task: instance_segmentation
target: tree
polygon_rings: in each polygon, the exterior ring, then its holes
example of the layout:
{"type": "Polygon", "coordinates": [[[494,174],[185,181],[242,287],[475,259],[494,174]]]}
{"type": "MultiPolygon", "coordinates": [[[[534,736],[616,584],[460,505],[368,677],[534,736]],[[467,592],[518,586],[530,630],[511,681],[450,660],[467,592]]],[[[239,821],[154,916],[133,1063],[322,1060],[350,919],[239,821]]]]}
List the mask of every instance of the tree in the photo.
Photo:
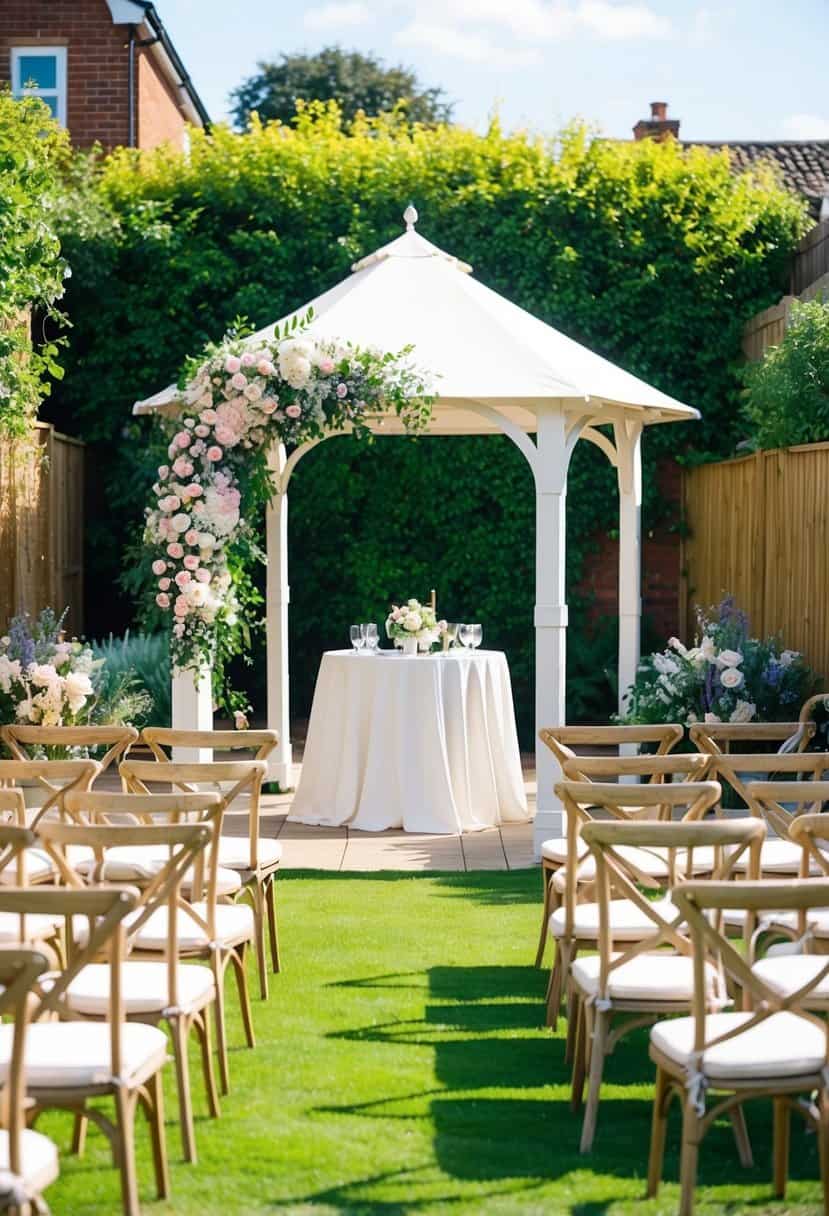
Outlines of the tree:
{"type": "Polygon", "coordinates": [[[414,73],[401,66],[388,67],[378,58],[355,51],[348,52],[337,46],[329,46],[314,54],[284,54],[279,62],[259,61],[259,72],[248,79],[231,94],[236,122],[240,128],[245,129],[251,112],[256,111],[263,121],[275,119],[287,124],[295,118],[298,102],[336,100],[346,121],[352,120],[361,109],[368,117],[391,111],[401,103],[410,121],[431,124],[449,121],[452,107],[445,99],[442,88],[422,88],[414,73]]]}
{"type": "Polygon", "coordinates": [[[746,368],[744,375],[747,388],[746,413],[752,424],[757,445],[763,449],[829,441],[829,304],[816,300],[805,304],[794,304],[791,323],[780,344],[770,349],[762,361],[746,368]]]}

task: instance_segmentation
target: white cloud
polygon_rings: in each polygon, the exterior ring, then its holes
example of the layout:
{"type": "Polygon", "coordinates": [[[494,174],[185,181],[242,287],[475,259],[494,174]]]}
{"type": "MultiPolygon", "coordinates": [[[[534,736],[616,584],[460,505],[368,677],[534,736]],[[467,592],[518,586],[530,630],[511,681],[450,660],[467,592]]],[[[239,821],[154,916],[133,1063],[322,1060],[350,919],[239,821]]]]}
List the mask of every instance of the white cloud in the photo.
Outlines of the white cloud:
{"type": "Polygon", "coordinates": [[[484,34],[447,24],[413,21],[395,34],[395,41],[398,45],[423,47],[433,52],[471,63],[490,64],[506,68],[524,66],[538,62],[540,58],[539,52],[531,47],[504,48],[501,44],[492,41],[484,34]]]}
{"type": "Polygon", "coordinates": [[[645,4],[627,3],[611,3],[606,0],[583,0],[576,7],[576,16],[580,25],[597,36],[609,40],[663,39],[671,37],[672,32],[671,22],[666,18],[657,14],[645,4]]]}
{"type": "Polygon", "coordinates": [[[355,27],[367,24],[370,20],[370,13],[367,5],[359,0],[330,0],[332,1],[309,9],[304,16],[304,24],[307,29],[321,31],[331,28],[355,27]]]}
{"type": "Polygon", "coordinates": [[[799,113],[788,116],[782,124],[787,138],[803,140],[829,140],[829,117],[806,113],[799,113]]]}

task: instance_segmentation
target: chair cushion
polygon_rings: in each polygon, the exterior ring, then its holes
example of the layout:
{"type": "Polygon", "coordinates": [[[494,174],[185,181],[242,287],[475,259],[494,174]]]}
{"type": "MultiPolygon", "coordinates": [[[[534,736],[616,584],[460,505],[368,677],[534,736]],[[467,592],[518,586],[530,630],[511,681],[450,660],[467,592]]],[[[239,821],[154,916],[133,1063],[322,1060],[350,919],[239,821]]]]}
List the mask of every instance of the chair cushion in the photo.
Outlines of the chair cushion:
{"type": "MultiPolygon", "coordinates": [[[[76,1022],[37,1022],[28,1027],[26,1045],[26,1076],[28,1089],[79,1087],[110,1084],[112,1080],[110,1060],[110,1028],[108,1024],[80,1021],[76,1022]]],[[[121,1026],[122,1062],[121,1076],[125,1081],[137,1083],[152,1075],[166,1061],[167,1041],[165,1034],[155,1026],[134,1022],[121,1026]]],[[[3,1024],[0,1028],[0,1079],[6,1079],[12,1042],[12,1026],[3,1024]]]]}
{"type": "MultiPolygon", "coordinates": [[[[124,1009],[126,1014],[160,1013],[169,1007],[168,975],[166,963],[128,961],[122,965],[121,974],[124,1009]]],[[[82,969],[70,984],[66,996],[67,1004],[76,1012],[87,1015],[107,1015],[110,1007],[110,967],[105,964],[89,964],[82,969]]],[[[178,1007],[186,1012],[200,1008],[215,996],[215,983],[211,968],[196,964],[178,965],[178,1007]]]]}
{"type": "MultiPolygon", "coordinates": [[[[672,1001],[689,1002],[693,996],[694,982],[692,958],[663,951],[639,955],[610,972],[608,996],[615,1000],[672,1001]]],[[[600,964],[600,955],[578,956],[571,966],[571,975],[586,995],[596,995],[598,991],[600,964]]],[[[717,974],[715,968],[708,964],[709,993],[713,995],[717,989],[717,974]]],[[[615,952],[613,958],[620,957],[615,952]]]]}
{"type": "MultiPolygon", "coordinates": [[[[221,836],[219,846],[219,864],[233,870],[250,870],[250,841],[248,837],[239,837],[221,836]]],[[[282,845],[276,840],[260,837],[258,844],[258,859],[260,867],[265,868],[278,865],[282,856],[282,845]]]]}
{"type": "MultiPolygon", "coordinates": [[[[21,1137],[22,1179],[24,1191],[30,1196],[39,1194],[57,1178],[59,1173],[58,1147],[46,1136],[33,1130],[23,1129],[21,1137]]],[[[5,1198],[12,1189],[15,1176],[10,1174],[10,1157],[9,1134],[7,1130],[0,1128],[0,1198],[5,1198]]]]}
{"type": "MultiPolygon", "coordinates": [[[[25,863],[28,882],[40,882],[54,875],[56,868],[51,858],[41,849],[34,847],[25,850],[25,863]]],[[[0,885],[17,886],[17,864],[16,860],[6,865],[0,873],[0,885]]]]}
{"type": "MultiPolygon", "coordinates": [[[[776,993],[784,995],[794,992],[818,975],[829,962],[829,957],[822,955],[788,954],[778,954],[763,958],[753,965],[752,970],[776,993]]],[[[822,1000],[829,1000],[829,977],[825,977],[804,999],[808,1003],[809,998],[813,996],[822,1000]]]]}
{"type": "MultiPolygon", "coordinates": [[[[568,851],[566,837],[558,837],[545,840],[541,845],[541,855],[544,859],[562,864],[566,864],[568,851]]],[[[588,851],[587,845],[579,838],[577,844],[577,853],[579,857],[584,856],[588,851]]]]}
{"type": "MultiPolygon", "coordinates": [[[[702,1070],[711,1080],[722,1078],[735,1079],[795,1077],[820,1073],[825,1060],[825,1032],[805,1019],[791,1012],[781,1012],[772,1015],[744,1033],[708,1049],[704,1054],[702,1070]]],[[[652,1045],[678,1065],[686,1067],[694,1047],[694,1020],[691,1016],[658,1023],[652,1027],[650,1034],[652,1045]]],[[[753,1015],[745,1011],[708,1014],[706,1021],[706,1038],[712,1038],[748,1021],[753,1015]]]]}
{"type": "MultiPolygon", "coordinates": [[[[169,860],[169,851],[151,845],[117,846],[106,851],[102,877],[107,882],[147,881],[158,873],[169,860]]],[[[222,896],[237,893],[241,888],[241,882],[237,874],[230,869],[219,866],[217,870],[217,895],[222,896]]],[[[182,882],[182,891],[186,893],[194,880],[192,868],[185,872],[182,882]]],[[[76,867],[83,872],[91,873],[94,863],[94,859],[87,861],[76,867]]]]}
{"type": "MultiPolygon", "coordinates": [[[[803,851],[800,846],[788,840],[777,838],[764,840],[761,849],[761,870],[766,873],[798,874],[803,851]]],[[[734,866],[735,872],[745,872],[749,865],[749,855],[747,850],[737,861],[734,866]]],[[[812,861],[811,868],[814,873],[821,873],[817,861],[812,861]]]]}
{"type": "MultiPolygon", "coordinates": [[[[26,914],[22,940],[29,941],[39,941],[50,937],[64,924],[64,916],[57,914],[26,914]]],[[[21,940],[21,917],[15,913],[7,912],[0,912],[0,944],[19,943],[21,940]]]]}
{"type": "MultiPolygon", "coordinates": [[[[216,905],[216,939],[225,945],[233,945],[245,940],[253,940],[255,932],[253,911],[246,903],[216,905]]],[[[154,952],[166,950],[168,912],[165,905],[153,912],[139,931],[133,943],[135,948],[154,952]]],[[[180,909],[177,918],[178,947],[183,950],[200,950],[208,945],[208,936],[196,922],[180,909]]],[[[207,905],[201,901],[192,905],[196,914],[207,920],[207,905]]],[[[136,914],[132,913],[126,919],[127,927],[136,914]]]]}
{"type": "MultiPolygon", "coordinates": [[[[618,940],[637,941],[657,932],[657,927],[652,919],[630,900],[612,900],[610,904],[612,932],[618,940]]],[[[575,906],[574,930],[576,937],[593,941],[598,937],[599,925],[599,905],[595,903],[582,903],[575,906]]],[[[566,918],[566,908],[560,907],[553,912],[549,920],[549,931],[555,937],[561,937],[565,934],[566,918]]],[[[676,916],[676,908],[668,897],[653,902],[653,908],[669,922],[676,916]]]]}

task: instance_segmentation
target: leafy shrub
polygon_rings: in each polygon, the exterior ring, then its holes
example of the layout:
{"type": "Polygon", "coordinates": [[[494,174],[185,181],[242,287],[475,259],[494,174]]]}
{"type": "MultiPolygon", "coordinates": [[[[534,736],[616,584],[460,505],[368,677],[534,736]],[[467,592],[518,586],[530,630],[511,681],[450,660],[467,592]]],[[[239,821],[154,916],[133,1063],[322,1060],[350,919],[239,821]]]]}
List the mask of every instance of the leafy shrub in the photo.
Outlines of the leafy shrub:
{"type": "Polygon", "coordinates": [[[145,700],[138,715],[129,720],[139,729],[146,725],[167,726],[171,725],[171,679],[169,641],[166,635],[133,634],[128,629],[123,637],[116,637],[111,633],[107,639],[90,643],[95,659],[104,660],[100,685],[100,695],[105,701],[114,698],[126,681],[132,681],[144,695],[145,700]]]}
{"type": "Polygon", "coordinates": [[[779,345],[770,349],[762,361],[748,366],[745,371],[746,395],[745,411],[752,423],[757,446],[765,449],[825,441],[829,440],[829,302],[794,303],[790,325],[779,345]]]}

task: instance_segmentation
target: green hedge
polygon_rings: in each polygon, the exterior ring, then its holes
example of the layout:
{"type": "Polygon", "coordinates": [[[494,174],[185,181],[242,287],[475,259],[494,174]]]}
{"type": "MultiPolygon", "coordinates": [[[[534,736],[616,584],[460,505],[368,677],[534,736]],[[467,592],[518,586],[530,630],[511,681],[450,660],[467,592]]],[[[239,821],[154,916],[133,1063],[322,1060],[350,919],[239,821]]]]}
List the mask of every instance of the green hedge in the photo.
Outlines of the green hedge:
{"type": "MultiPolygon", "coordinates": [[[[175,378],[184,359],[242,314],[259,326],[295,308],[348,274],[351,262],[401,232],[401,210],[410,199],[419,207],[423,235],[471,263],[481,280],[573,337],[704,411],[702,424],[652,428],[645,445],[649,467],[660,453],[728,453],[741,432],[737,370],[743,322],[779,295],[789,255],[804,226],[804,209],[762,169],[734,177],[725,155],[666,143],[614,143],[574,126],[552,143],[503,133],[495,123],[484,136],[454,126],[420,130],[380,119],[344,131],[335,112],[311,109],[292,130],[275,123],[238,136],[222,128],[195,134],[189,158],[167,150],[115,153],[98,171],[82,165],[65,211],[63,239],[73,270],[68,305],[74,328],[66,381],[57,395],[60,424],[101,446],[91,460],[96,505],[89,527],[90,608],[95,612],[95,586],[107,588],[94,628],[101,632],[130,623],[130,598],[114,606],[109,593],[129,534],[141,516],[152,474],[152,426],[130,418],[131,403],[175,378]]],[[[380,613],[393,595],[424,593],[434,584],[447,611],[484,620],[488,641],[508,647],[522,724],[531,721],[531,639],[534,514],[529,471],[508,439],[383,440],[367,450],[341,439],[321,445],[298,469],[291,493],[291,572],[296,710],[306,708],[322,647],[342,641],[351,619],[380,613]]],[[[569,580],[574,585],[598,530],[615,525],[615,480],[602,454],[585,443],[577,448],[568,497],[569,580]]],[[[610,629],[590,638],[585,604],[571,608],[571,653],[582,678],[571,686],[573,708],[592,714],[614,707],[604,670],[613,655],[610,629]]],[[[648,476],[647,523],[654,527],[663,511],[648,476]]]]}

